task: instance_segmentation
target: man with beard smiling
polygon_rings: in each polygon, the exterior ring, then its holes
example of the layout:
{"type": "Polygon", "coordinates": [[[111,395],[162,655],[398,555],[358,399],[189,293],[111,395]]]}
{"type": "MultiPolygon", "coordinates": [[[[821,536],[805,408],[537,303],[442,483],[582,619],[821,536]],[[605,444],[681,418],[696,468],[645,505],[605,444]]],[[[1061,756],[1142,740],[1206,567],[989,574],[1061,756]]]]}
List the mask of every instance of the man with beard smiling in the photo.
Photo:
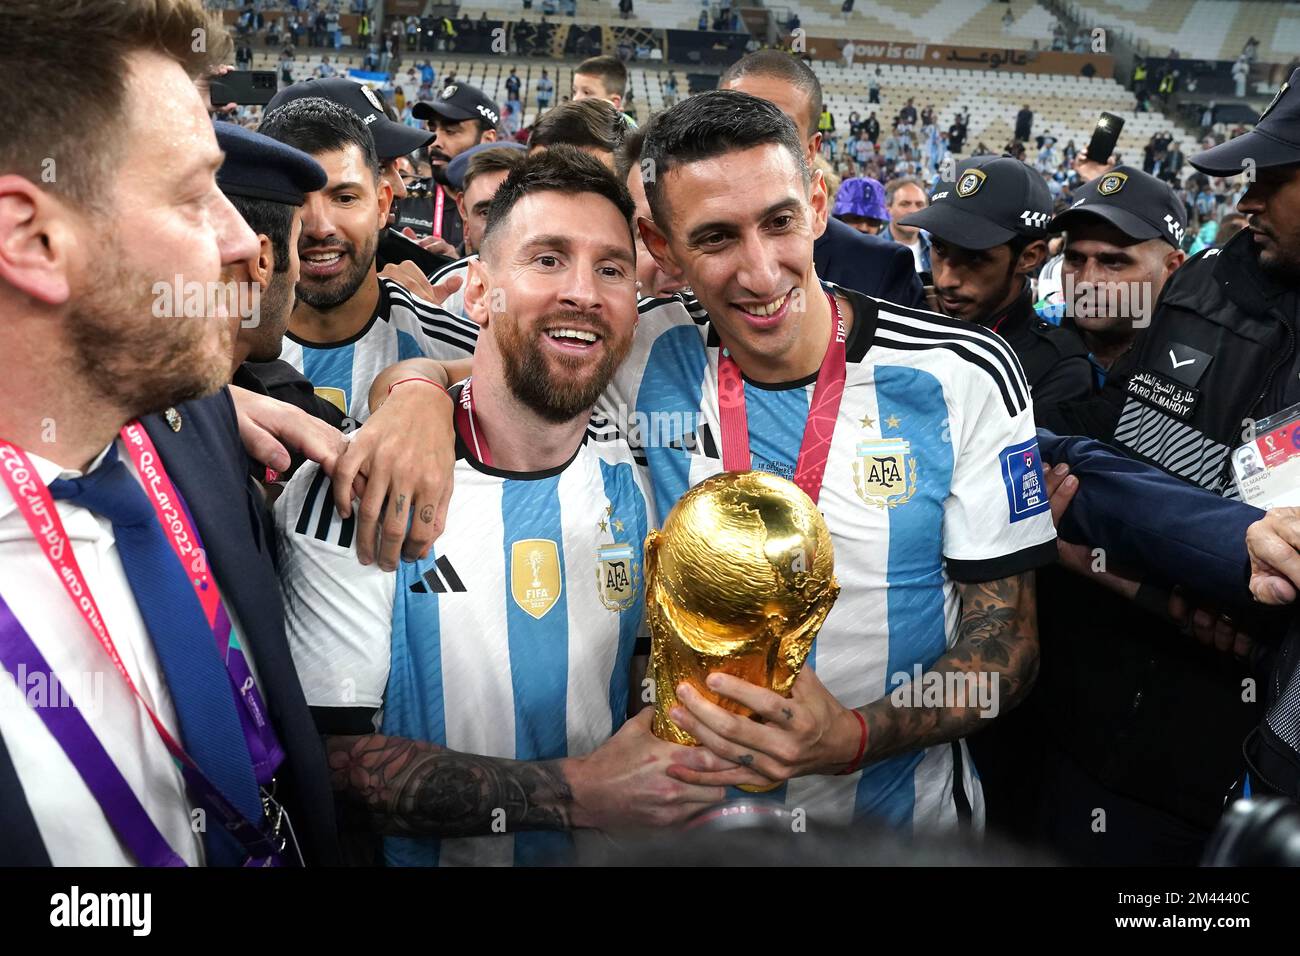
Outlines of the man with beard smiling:
{"type": "MultiPolygon", "coordinates": [[[[733,765],[702,750],[661,742],[650,733],[651,707],[629,720],[640,699],[632,668],[637,639],[644,634],[641,544],[652,521],[629,447],[590,436],[592,410],[630,346],[637,320],[631,198],[605,166],[571,148],[559,147],[529,157],[495,193],[479,258],[470,263],[466,307],[481,329],[471,377],[453,389],[458,457],[448,524],[430,558],[402,564],[395,575],[357,564],[350,524],[335,514],[320,471],[309,465],[292,481],[276,507],[289,628],[299,675],[326,742],[339,800],[364,812],[369,830],[382,835],[388,865],[527,864],[559,861],[570,844],[569,830],[673,824],[724,796],[721,786],[684,784],[665,775],[672,764],[712,773],[733,765]]],[[[432,403],[448,401],[428,382],[421,385],[432,403]]]]}
{"type": "MultiPolygon", "coordinates": [[[[819,502],[832,533],[842,591],[788,700],[724,674],[712,677],[710,687],[765,716],[765,724],[735,719],[682,686],[673,719],[728,765],[713,772],[676,765],[670,774],[696,786],[779,785],[771,798],[806,809],[810,817],[839,823],[872,817],[904,827],[943,829],[984,820],[980,786],[962,739],[985,722],[967,697],[937,706],[899,705],[894,692],[910,681],[992,680],[1004,711],[1015,705],[1033,683],[1038,655],[1032,569],[1055,560],[1054,538],[1024,375],[1007,344],[979,326],[892,304],[819,281],[813,247],[827,220],[826,192],[810,172],[802,132],[772,103],[738,91],[700,93],[654,117],[639,155],[651,218],[638,218],[642,239],[666,275],[688,285],[708,313],[692,315],[693,300],[660,299],[640,313],[637,335],[601,402],[601,413],[618,418],[676,423],[642,441],[657,510],[664,514],[689,487],[724,470],[764,469],[792,479],[819,502]],[[806,463],[804,435],[815,430],[832,438],[818,467],[806,463]],[[723,421],[721,394],[748,411],[723,421]]],[[[435,363],[415,361],[406,374],[446,375],[435,363]]]]}
{"type": "Polygon", "coordinates": [[[328,178],[325,188],[306,197],[299,243],[300,274],[295,305],[281,358],[302,372],[322,395],[359,423],[369,416],[368,390],[376,374],[393,363],[414,357],[455,358],[471,354],[477,332],[472,323],[416,298],[395,281],[377,276],[375,259],[379,233],[385,226],[393,191],[381,177],[373,140],[367,128],[353,111],[321,98],[297,99],[266,115],[259,132],[306,152],[325,168],[328,178]]]}

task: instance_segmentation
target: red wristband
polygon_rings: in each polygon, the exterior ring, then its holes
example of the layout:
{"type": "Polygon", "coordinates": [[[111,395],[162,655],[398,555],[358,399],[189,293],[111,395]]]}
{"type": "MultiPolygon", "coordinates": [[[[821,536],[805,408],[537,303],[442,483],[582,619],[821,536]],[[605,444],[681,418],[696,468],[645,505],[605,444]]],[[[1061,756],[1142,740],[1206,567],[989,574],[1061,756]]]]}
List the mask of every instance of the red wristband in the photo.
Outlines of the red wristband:
{"type": "Polygon", "coordinates": [[[843,770],[839,771],[838,775],[846,775],[856,771],[864,753],[867,740],[867,726],[864,716],[857,710],[855,709],[850,712],[858,719],[860,726],[860,738],[858,747],[854,758],[843,770]]]}
{"type": "Polygon", "coordinates": [[[450,395],[446,387],[430,379],[423,377],[409,377],[400,380],[392,384],[388,390],[387,395],[391,395],[392,390],[399,385],[409,382],[424,382],[440,389],[450,398],[450,395]]]}

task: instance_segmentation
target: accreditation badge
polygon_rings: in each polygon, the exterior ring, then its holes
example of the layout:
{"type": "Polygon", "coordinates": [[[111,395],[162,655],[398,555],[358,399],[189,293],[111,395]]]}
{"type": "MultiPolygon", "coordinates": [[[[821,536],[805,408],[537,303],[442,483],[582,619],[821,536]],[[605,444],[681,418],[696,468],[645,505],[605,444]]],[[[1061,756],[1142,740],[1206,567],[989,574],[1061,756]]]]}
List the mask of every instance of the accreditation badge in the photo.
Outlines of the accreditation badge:
{"type": "Polygon", "coordinates": [[[1300,506],[1300,405],[1294,405],[1256,423],[1254,429],[1256,437],[1235,449],[1230,458],[1235,481],[1242,500],[1259,508],[1300,506]]]}

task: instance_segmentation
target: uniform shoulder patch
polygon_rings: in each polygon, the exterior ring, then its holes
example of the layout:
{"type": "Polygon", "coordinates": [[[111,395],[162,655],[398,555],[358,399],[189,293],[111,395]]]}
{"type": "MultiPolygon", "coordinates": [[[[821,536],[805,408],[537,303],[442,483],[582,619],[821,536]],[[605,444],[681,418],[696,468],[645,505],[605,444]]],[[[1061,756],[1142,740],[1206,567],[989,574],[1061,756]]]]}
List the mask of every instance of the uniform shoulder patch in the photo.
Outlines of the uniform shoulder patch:
{"type": "Polygon", "coordinates": [[[1007,490],[1009,509],[1009,520],[1013,523],[1049,511],[1050,503],[1042,470],[1041,457],[1036,438],[1032,438],[1023,442],[1006,447],[999,454],[998,458],[1003,480],[1007,490]]]}

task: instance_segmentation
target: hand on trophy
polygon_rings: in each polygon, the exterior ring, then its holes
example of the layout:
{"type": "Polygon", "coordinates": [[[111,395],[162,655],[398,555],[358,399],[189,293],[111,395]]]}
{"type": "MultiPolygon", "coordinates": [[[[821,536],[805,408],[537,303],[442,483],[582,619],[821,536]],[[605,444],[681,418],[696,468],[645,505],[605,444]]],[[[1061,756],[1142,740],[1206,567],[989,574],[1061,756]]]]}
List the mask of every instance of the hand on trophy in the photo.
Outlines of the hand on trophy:
{"type": "Polygon", "coordinates": [[[701,771],[685,765],[671,767],[669,772],[680,781],[700,786],[723,784],[768,785],[802,775],[840,772],[858,756],[862,742],[862,722],[830,694],[811,669],[803,668],[794,682],[790,699],[731,675],[713,672],[707,679],[709,690],[741,704],[763,718],[762,723],[726,710],[706,699],[685,681],[677,686],[678,703],[670,715],[675,724],[695,737],[705,749],[723,760],[752,771],[752,778],[740,779],[737,771],[701,771]]]}
{"type": "Polygon", "coordinates": [[[669,774],[673,770],[704,774],[723,774],[727,769],[740,770],[735,763],[718,757],[706,749],[665,742],[654,736],[651,729],[654,710],[648,707],[626,722],[614,736],[585,757],[575,758],[567,775],[574,796],[573,826],[609,830],[678,824],[707,806],[726,799],[722,782],[695,786],[669,774]]]}

